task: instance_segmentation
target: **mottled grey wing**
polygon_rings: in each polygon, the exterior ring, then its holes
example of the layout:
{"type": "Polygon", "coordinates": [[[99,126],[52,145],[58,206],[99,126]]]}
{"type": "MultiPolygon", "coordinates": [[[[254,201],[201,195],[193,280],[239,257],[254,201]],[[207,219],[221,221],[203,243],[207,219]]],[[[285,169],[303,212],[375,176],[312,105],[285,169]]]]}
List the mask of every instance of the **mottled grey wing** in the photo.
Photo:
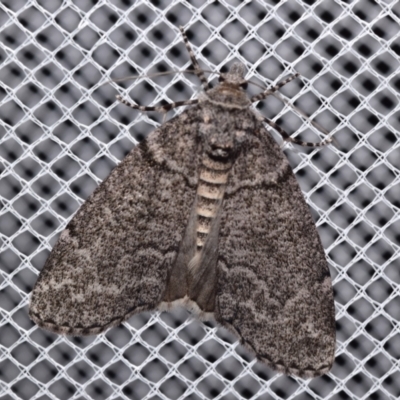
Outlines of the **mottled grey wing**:
{"type": "Polygon", "coordinates": [[[186,227],[196,192],[197,179],[196,164],[197,144],[191,125],[195,123],[195,110],[191,109],[170,121],[149,135],[147,139],[134,148],[95,191],[78,211],[61,236],[51,253],[33,290],[30,307],[30,316],[39,326],[58,333],[76,335],[97,334],[112,326],[119,324],[134,313],[155,308],[161,301],[166,287],[168,275],[186,227]]]}
{"type": "Polygon", "coordinates": [[[260,129],[250,149],[240,155],[232,170],[229,189],[224,199],[219,240],[218,278],[215,316],[217,321],[238,335],[242,343],[256,354],[258,358],[280,372],[308,377],[314,377],[326,373],[333,365],[335,346],[335,317],[332,285],[325,254],[310,212],[287,160],[283,153],[264,128],[260,129]]]}

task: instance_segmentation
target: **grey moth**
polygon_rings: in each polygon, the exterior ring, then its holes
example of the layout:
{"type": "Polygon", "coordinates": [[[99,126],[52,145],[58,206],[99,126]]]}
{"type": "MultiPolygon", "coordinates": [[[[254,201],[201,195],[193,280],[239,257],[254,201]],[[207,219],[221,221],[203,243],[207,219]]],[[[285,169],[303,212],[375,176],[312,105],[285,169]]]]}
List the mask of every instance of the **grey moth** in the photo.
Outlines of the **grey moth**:
{"type": "Polygon", "coordinates": [[[203,319],[212,318],[236,335],[245,346],[261,361],[280,372],[305,377],[316,377],[329,371],[334,360],[335,344],[335,318],[332,285],[325,253],[309,210],[295,177],[285,156],[265,127],[266,123],[273,126],[287,140],[308,146],[316,146],[321,144],[304,143],[290,137],[279,127],[252,109],[252,103],[263,99],[294,78],[290,78],[271,89],[252,97],[247,96],[243,65],[235,63],[227,74],[220,74],[220,84],[211,88],[191,49],[185,34],[181,29],[191,59],[205,91],[196,99],[154,107],[144,107],[132,104],[120,98],[121,102],[143,111],[167,111],[178,106],[189,106],[181,114],[163,124],[132,150],[85,202],[64,230],[44,266],[32,293],[29,313],[32,320],[42,328],[64,335],[94,335],[120,324],[134,314],[146,310],[166,310],[177,304],[183,305],[203,319]]]}

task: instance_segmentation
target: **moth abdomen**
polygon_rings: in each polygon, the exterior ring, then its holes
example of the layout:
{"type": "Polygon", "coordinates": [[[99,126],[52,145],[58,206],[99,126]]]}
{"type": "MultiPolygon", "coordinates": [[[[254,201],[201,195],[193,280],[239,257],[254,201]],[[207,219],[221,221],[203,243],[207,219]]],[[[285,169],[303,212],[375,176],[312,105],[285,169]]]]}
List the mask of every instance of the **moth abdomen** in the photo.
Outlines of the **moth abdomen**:
{"type": "Polygon", "coordinates": [[[198,231],[201,232],[209,233],[211,228],[212,219],[208,217],[204,217],[200,215],[198,215],[197,218],[198,227],[198,231]]]}
{"type": "Polygon", "coordinates": [[[232,167],[232,162],[229,158],[222,160],[216,160],[204,154],[202,164],[199,173],[199,182],[197,190],[197,203],[196,212],[197,216],[196,241],[196,248],[197,252],[201,251],[209,235],[213,220],[217,215],[221,206],[230,171],[232,167]],[[209,222],[205,224],[203,220],[208,218],[209,222]]]}
{"type": "Polygon", "coordinates": [[[217,160],[204,153],[202,165],[200,166],[195,213],[196,221],[196,236],[194,254],[188,265],[190,279],[189,288],[189,298],[196,302],[201,310],[206,311],[213,311],[215,299],[215,281],[211,282],[216,272],[216,257],[218,246],[218,237],[219,225],[218,220],[229,175],[232,165],[232,161],[228,158],[217,160]],[[203,278],[207,275],[207,279],[203,278]]]}
{"type": "Polygon", "coordinates": [[[210,182],[199,181],[198,187],[197,190],[197,195],[208,199],[220,200],[223,199],[225,189],[225,185],[220,185],[209,183],[210,182]]]}
{"type": "Polygon", "coordinates": [[[218,212],[221,203],[220,199],[211,199],[198,195],[197,205],[196,210],[197,221],[196,230],[196,248],[197,252],[200,252],[204,246],[208,236],[212,228],[212,223],[214,219],[218,212]]]}
{"type": "Polygon", "coordinates": [[[229,172],[232,167],[232,161],[229,159],[223,161],[219,160],[213,159],[207,156],[204,156],[202,160],[202,165],[203,167],[214,171],[225,172],[229,172]]]}
{"type": "MultiPolygon", "coordinates": [[[[219,207],[220,201],[219,199],[211,199],[198,195],[196,211],[198,216],[200,216],[208,218],[214,218],[217,212],[219,207]]],[[[208,229],[207,231],[203,230],[199,230],[204,233],[208,233],[208,229]]],[[[201,228],[199,229],[203,229],[205,228],[201,228]]]]}
{"type": "Polygon", "coordinates": [[[202,167],[200,173],[200,180],[201,180],[205,182],[216,184],[226,184],[228,179],[230,168],[226,170],[218,170],[211,168],[206,167],[202,167]]]}

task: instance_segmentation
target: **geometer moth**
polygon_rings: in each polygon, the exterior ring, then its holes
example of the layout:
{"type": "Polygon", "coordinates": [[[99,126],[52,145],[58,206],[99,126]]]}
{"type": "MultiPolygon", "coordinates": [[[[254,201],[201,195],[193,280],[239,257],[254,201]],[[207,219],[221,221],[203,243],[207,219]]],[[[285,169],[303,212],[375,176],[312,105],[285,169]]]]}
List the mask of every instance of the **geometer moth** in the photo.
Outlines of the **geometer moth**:
{"type": "Polygon", "coordinates": [[[197,75],[205,89],[199,98],[158,107],[142,107],[120,99],[124,103],[142,111],[166,111],[179,106],[191,106],[178,116],[163,124],[132,150],[85,202],[60,236],[39,277],[31,297],[30,316],[40,327],[65,335],[86,335],[97,334],[126,320],[132,315],[145,310],[168,309],[175,305],[183,305],[203,319],[213,318],[236,335],[259,359],[280,372],[306,377],[314,377],[326,373],[333,365],[335,346],[335,318],[332,286],[327,262],[316,228],[295,177],[283,152],[264,127],[264,121],[274,127],[286,140],[306,146],[318,146],[323,144],[304,143],[289,137],[287,133],[252,109],[250,104],[265,98],[295,77],[288,78],[273,88],[251,98],[247,96],[243,65],[235,62],[228,73],[220,75],[219,86],[211,88],[197,62],[182,28],[184,40],[197,75]]]}

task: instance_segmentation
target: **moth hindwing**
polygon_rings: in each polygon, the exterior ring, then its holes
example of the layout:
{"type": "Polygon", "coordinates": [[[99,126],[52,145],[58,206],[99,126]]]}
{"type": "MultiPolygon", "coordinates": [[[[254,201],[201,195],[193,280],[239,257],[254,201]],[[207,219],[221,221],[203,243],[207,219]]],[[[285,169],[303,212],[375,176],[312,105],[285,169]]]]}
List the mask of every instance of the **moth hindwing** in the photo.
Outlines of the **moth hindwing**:
{"type": "MultiPolygon", "coordinates": [[[[69,223],[51,253],[39,277],[31,297],[30,316],[40,327],[65,335],[86,335],[97,334],[128,319],[133,314],[144,310],[167,309],[176,304],[184,305],[204,319],[211,317],[237,335],[245,346],[256,354],[259,359],[280,372],[307,377],[322,375],[329,370],[334,360],[335,338],[334,306],[331,279],[323,248],[310,213],[286,157],[265,128],[260,116],[251,108],[252,102],[261,100],[294,77],[250,99],[245,93],[244,65],[235,63],[227,74],[220,74],[220,85],[211,88],[198,64],[182,29],[183,37],[195,70],[204,88],[204,93],[197,99],[156,107],[144,107],[121,100],[136,109],[166,111],[178,106],[191,105],[188,109],[154,131],[129,154],[94,192],[69,223]]],[[[285,139],[298,142],[290,137],[279,128],[285,139]]]]}

